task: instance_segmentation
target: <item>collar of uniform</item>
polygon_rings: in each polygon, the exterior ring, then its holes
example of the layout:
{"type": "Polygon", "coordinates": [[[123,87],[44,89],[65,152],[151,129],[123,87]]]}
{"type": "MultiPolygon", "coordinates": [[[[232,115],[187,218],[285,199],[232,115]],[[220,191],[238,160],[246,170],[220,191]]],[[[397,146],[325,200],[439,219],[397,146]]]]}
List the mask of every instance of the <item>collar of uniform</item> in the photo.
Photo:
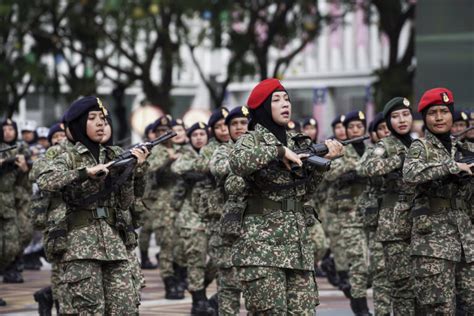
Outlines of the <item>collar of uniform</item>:
{"type": "MultiPolygon", "coordinates": [[[[79,142],[76,142],[75,146],[74,146],[79,154],[83,154],[90,151],[88,149],[86,146],[79,142]]],[[[99,159],[99,163],[101,163],[105,161],[106,152],[105,146],[104,148],[101,144],[100,146],[99,159]]]]}
{"type": "MultiPolygon", "coordinates": [[[[425,131],[425,138],[428,140],[437,147],[447,152],[446,148],[444,146],[438,138],[431,132],[427,129],[425,131]]],[[[456,150],[456,142],[454,142],[452,141],[451,153],[448,153],[453,157],[454,157],[454,153],[456,150]]]]}
{"type": "MultiPolygon", "coordinates": [[[[282,145],[282,143],[277,139],[275,135],[268,130],[268,129],[263,126],[259,124],[256,124],[255,127],[255,131],[262,134],[262,136],[266,144],[271,145],[282,145]]],[[[288,139],[288,134],[287,137],[288,139]]]]}

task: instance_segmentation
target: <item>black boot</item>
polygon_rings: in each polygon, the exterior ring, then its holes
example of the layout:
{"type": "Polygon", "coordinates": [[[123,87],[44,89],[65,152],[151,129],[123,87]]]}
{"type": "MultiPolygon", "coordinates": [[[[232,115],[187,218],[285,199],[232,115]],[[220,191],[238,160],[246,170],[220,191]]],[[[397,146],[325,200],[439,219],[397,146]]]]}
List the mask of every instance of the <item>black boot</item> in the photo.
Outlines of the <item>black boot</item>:
{"type": "Polygon", "coordinates": [[[349,282],[349,278],[348,273],[347,271],[338,271],[339,281],[338,288],[343,292],[346,297],[350,299],[351,297],[351,286],[349,282]]]}
{"type": "Polygon", "coordinates": [[[164,278],[165,290],[165,297],[166,299],[175,300],[183,299],[184,298],[184,294],[183,292],[179,292],[176,286],[176,280],[174,276],[170,276],[172,277],[168,277],[164,278]]]}
{"type": "Polygon", "coordinates": [[[367,304],[367,300],[366,296],[361,298],[351,298],[351,303],[350,301],[351,308],[354,313],[355,316],[372,316],[372,315],[369,311],[369,309],[367,304]]]}
{"type": "Polygon", "coordinates": [[[321,261],[321,262],[320,266],[322,271],[326,274],[327,279],[330,284],[338,288],[340,280],[336,270],[334,259],[330,256],[330,252],[329,251],[329,255],[325,256],[321,261]]]}
{"type": "Polygon", "coordinates": [[[326,274],[319,266],[315,265],[315,276],[321,278],[327,277],[326,276],[326,274]]]}
{"type": "Polygon", "coordinates": [[[34,300],[39,303],[38,304],[38,312],[40,316],[51,316],[52,314],[53,303],[52,289],[50,285],[49,287],[43,288],[34,293],[34,300]]]}
{"type": "Polygon", "coordinates": [[[205,294],[205,290],[203,289],[204,290],[194,291],[196,292],[191,292],[192,296],[192,302],[191,315],[194,316],[216,316],[215,311],[210,305],[205,294]]]}
{"type": "Polygon", "coordinates": [[[174,262],[173,264],[174,274],[176,278],[177,282],[177,290],[183,292],[183,296],[184,295],[184,291],[187,290],[188,285],[187,280],[187,268],[179,265],[178,264],[174,262]]]}
{"type": "Polygon", "coordinates": [[[0,299],[0,306],[6,306],[7,305],[6,301],[1,298],[0,299]]]}
{"type": "Polygon", "coordinates": [[[157,261],[157,266],[159,266],[160,262],[160,253],[158,253],[160,252],[156,253],[155,257],[157,261]]]}
{"type": "Polygon", "coordinates": [[[150,260],[148,256],[148,252],[146,251],[141,251],[141,268],[144,269],[156,269],[157,267],[157,265],[153,264],[150,260]]]}
{"type": "Polygon", "coordinates": [[[3,282],[6,283],[22,283],[24,282],[20,269],[22,264],[20,263],[20,259],[16,258],[14,262],[13,262],[6,268],[5,269],[3,273],[3,282]]]}

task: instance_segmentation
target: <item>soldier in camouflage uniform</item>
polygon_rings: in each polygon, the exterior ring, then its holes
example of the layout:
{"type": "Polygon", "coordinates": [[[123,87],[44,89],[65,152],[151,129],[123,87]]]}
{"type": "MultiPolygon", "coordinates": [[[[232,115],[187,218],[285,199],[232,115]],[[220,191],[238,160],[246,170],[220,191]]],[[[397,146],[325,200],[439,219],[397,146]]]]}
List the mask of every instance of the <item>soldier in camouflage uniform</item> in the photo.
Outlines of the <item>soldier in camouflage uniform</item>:
{"type": "MultiPolygon", "coordinates": [[[[232,262],[230,254],[232,243],[227,242],[220,234],[220,223],[221,217],[218,222],[210,222],[208,227],[211,234],[210,238],[209,247],[215,249],[210,249],[209,253],[219,256],[214,259],[217,261],[218,269],[217,281],[218,289],[218,297],[219,315],[238,315],[240,310],[240,297],[241,291],[236,268],[232,266],[232,262]]],[[[244,106],[233,109],[225,119],[225,123],[228,127],[231,141],[222,144],[215,150],[210,163],[210,171],[216,179],[217,186],[225,197],[232,193],[225,192],[225,182],[230,173],[229,156],[236,140],[248,130],[248,122],[249,110],[244,106]]],[[[222,211],[225,205],[221,205],[222,211]]]]}
{"type": "MultiPolygon", "coordinates": [[[[374,156],[373,152],[375,148],[371,147],[366,152],[362,158],[357,168],[359,176],[368,177],[369,185],[362,195],[359,207],[364,217],[364,227],[368,238],[369,258],[369,275],[372,280],[375,315],[390,315],[391,309],[391,300],[392,288],[387,276],[392,275],[387,273],[382,243],[376,239],[378,227],[380,203],[382,199],[383,195],[382,187],[384,180],[382,176],[378,175],[369,174],[367,164],[374,156]]],[[[378,143],[379,140],[385,140],[390,133],[387,127],[383,113],[378,113],[369,126],[369,132],[372,136],[372,142],[378,143]]]]}
{"type": "Polygon", "coordinates": [[[458,299],[458,307],[467,315],[474,315],[474,232],[472,223],[468,213],[470,207],[466,203],[466,197],[472,194],[472,169],[474,165],[454,161],[458,151],[458,143],[451,139],[450,130],[452,126],[454,101],[451,91],[445,88],[435,88],[425,92],[418,105],[418,112],[421,112],[426,126],[426,138],[414,140],[408,152],[403,167],[403,180],[416,187],[416,196],[411,214],[413,218],[413,227],[410,246],[413,263],[415,283],[414,288],[416,297],[430,315],[454,315],[456,311],[456,294],[458,299]]]}
{"type": "Polygon", "coordinates": [[[30,218],[24,212],[27,197],[25,194],[28,183],[28,176],[29,166],[27,162],[30,153],[25,143],[17,141],[18,128],[15,122],[7,118],[2,124],[2,131],[0,141],[1,148],[17,145],[16,148],[0,154],[0,173],[1,179],[0,198],[1,202],[0,223],[1,227],[0,232],[1,255],[0,260],[0,267],[3,271],[3,282],[8,283],[23,283],[21,261],[22,253],[27,244],[25,241],[25,234],[32,238],[23,230],[27,225],[24,223],[30,218]]]}
{"type": "MultiPolygon", "coordinates": [[[[160,271],[165,287],[165,298],[170,299],[184,299],[184,291],[177,288],[177,281],[174,276],[175,272],[173,267],[175,239],[176,232],[174,226],[176,213],[172,206],[172,192],[176,183],[178,176],[171,171],[171,164],[176,160],[179,155],[178,151],[181,146],[173,144],[172,140],[165,142],[154,147],[148,160],[149,164],[148,172],[152,174],[157,186],[156,195],[156,199],[151,208],[154,210],[155,217],[155,234],[159,233],[161,237],[159,241],[160,251],[160,271]]],[[[157,120],[156,129],[158,138],[167,132],[171,129],[171,120],[168,116],[163,116],[157,120]]]]}
{"type": "MultiPolygon", "coordinates": [[[[367,178],[358,176],[356,170],[359,162],[366,149],[366,145],[362,142],[347,145],[343,158],[335,160],[326,176],[329,181],[337,181],[335,198],[337,202],[337,216],[340,221],[341,229],[340,234],[344,241],[346,249],[348,262],[350,263],[349,272],[351,308],[356,315],[370,315],[367,303],[368,267],[368,256],[367,241],[363,227],[363,220],[358,207],[361,195],[366,188],[368,183],[367,178]]],[[[347,133],[348,139],[359,137],[364,135],[366,131],[366,123],[365,114],[361,111],[352,111],[345,115],[343,123],[347,133]]]]}
{"type": "MultiPolygon", "coordinates": [[[[113,185],[108,181],[115,181],[110,176],[105,178],[109,173],[106,162],[114,159],[119,153],[112,148],[107,149],[99,144],[104,136],[106,110],[99,99],[95,97],[85,97],[74,102],[69,109],[65,118],[75,143],[71,151],[63,153],[53,160],[51,167],[41,173],[37,180],[40,189],[47,192],[55,192],[62,191],[67,208],[66,217],[60,229],[49,232],[49,239],[54,243],[54,247],[63,248],[61,259],[68,294],[72,299],[72,304],[79,314],[122,314],[133,315],[138,313],[136,288],[128,259],[129,255],[126,247],[130,242],[128,211],[134,200],[133,171],[138,181],[143,175],[143,165],[148,153],[146,149],[133,148],[130,153],[137,158],[137,167],[129,164],[113,185]]],[[[111,169],[112,176],[119,171],[111,169]]]]}
{"type": "MultiPolygon", "coordinates": [[[[258,84],[252,91],[247,103],[251,111],[252,131],[245,134],[240,137],[230,155],[230,166],[233,172],[244,179],[248,186],[247,205],[242,221],[242,231],[232,248],[232,262],[238,268],[247,310],[253,315],[279,315],[296,314],[300,315],[313,314],[318,303],[317,287],[314,274],[314,255],[307,227],[315,222],[314,208],[302,206],[307,202],[321,178],[321,174],[307,165],[299,176],[291,172],[291,163],[303,166],[301,158],[308,157],[304,154],[298,155],[292,151],[299,147],[309,146],[310,142],[302,137],[292,138],[296,135],[284,129],[291,117],[291,106],[287,92],[277,79],[266,79],[258,84]]],[[[340,154],[343,150],[341,145],[335,141],[327,141],[331,157],[340,154]]]]}
{"type": "Polygon", "coordinates": [[[206,226],[198,212],[196,205],[198,197],[195,188],[196,183],[207,179],[209,170],[209,154],[205,155],[201,153],[208,140],[208,129],[206,123],[197,122],[186,131],[192,147],[184,147],[182,153],[171,166],[171,170],[182,177],[186,184],[184,195],[182,199],[183,203],[174,209],[179,209],[175,224],[179,232],[178,251],[176,258],[180,266],[186,266],[188,274],[188,289],[192,296],[192,304],[191,315],[214,315],[214,309],[210,307],[206,295],[205,280],[207,248],[206,226]]]}

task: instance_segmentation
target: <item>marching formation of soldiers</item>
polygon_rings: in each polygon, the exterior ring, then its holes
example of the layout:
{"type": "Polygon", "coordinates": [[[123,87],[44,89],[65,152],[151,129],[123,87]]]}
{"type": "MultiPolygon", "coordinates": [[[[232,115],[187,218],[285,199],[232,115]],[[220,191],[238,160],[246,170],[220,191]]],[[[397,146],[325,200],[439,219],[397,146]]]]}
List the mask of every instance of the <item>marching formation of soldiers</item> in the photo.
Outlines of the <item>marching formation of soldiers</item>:
{"type": "Polygon", "coordinates": [[[9,119],[3,121],[0,143],[0,268],[4,282],[22,283],[22,267],[40,269],[42,255],[52,264],[51,286],[35,293],[41,315],[51,315],[53,304],[60,315],[138,315],[141,289],[146,286],[142,269],[157,269],[150,257],[150,238],[154,235],[160,250],[156,257],[168,300],[184,299],[186,290],[192,297],[191,315],[239,315],[241,296],[250,315],[314,315],[319,304],[316,276],[324,276],[346,296],[355,315],[368,316],[367,290],[373,288],[374,315],[474,315],[474,221],[472,176],[474,167],[474,146],[473,113],[456,112],[453,93],[444,87],[425,91],[417,106],[424,124],[423,136],[413,134],[414,113],[410,101],[402,96],[390,100],[369,124],[363,111],[352,111],[336,117],[332,123],[333,137],[318,144],[318,122],[313,118],[291,121],[292,105],[288,92],[278,79],[267,79],[254,86],[246,105],[229,110],[223,107],[215,110],[207,123],[199,122],[186,129],[183,120],[164,115],[145,128],[145,142],[124,150],[113,143],[113,123],[106,107],[98,97],[83,97],[71,104],[60,122],[49,129],[24,128],[19,143],[17,123],[9,119]],[[209,298],[205,290],[215,280],[218,292],[209,298]]]}

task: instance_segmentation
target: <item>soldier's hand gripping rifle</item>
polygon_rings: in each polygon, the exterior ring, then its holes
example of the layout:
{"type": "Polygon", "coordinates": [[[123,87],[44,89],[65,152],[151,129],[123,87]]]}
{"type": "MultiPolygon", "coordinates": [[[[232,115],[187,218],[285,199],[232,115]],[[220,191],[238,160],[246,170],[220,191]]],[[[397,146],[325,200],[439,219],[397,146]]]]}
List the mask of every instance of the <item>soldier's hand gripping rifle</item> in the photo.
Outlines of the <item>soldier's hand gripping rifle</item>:
{"type": "MultiPolygon", "coordinates": [[[[328,147],[323,143],[319,143],[317,144],[313,144],[307,147],[307,148],[295,150],[295,154],[307,154],[310,156],[303,160],[303,165],[308,164],[314,167],[319,170],[325,171],[329,170],[331,164],[331,160],[324,158],[329,152],[328,147]]],[[[368,136],[361,136],[350,140],[340,141],[343,146],[349,145],[349,144],[362,142],[370,137],[368,136]]],[[[301,167],[294,163],[290,166],[292,166],[292,171],[298,171],[301,167]]]]}
{"type": "MultiPolygon", "coordinates": [[[[128,150],[117,156],[116,159],[109,163],[107,167],[109,169],[113,168],[117,168],[126,166],[130,163],[134,162],[136,159],[132,154],[131,150],[128,150]]],[[[131,149],[136,148],[146,147],[150,151],[156,146],[161,143],[165,142],[170,139],[177,135],[175,132],[170,130],[165,134],[152,141],[147,142],[136,145],[131,149]]],[[[96,175],[98,177],[102,177],[106,175],[105,171],[99,171],[96,175]]]]}

